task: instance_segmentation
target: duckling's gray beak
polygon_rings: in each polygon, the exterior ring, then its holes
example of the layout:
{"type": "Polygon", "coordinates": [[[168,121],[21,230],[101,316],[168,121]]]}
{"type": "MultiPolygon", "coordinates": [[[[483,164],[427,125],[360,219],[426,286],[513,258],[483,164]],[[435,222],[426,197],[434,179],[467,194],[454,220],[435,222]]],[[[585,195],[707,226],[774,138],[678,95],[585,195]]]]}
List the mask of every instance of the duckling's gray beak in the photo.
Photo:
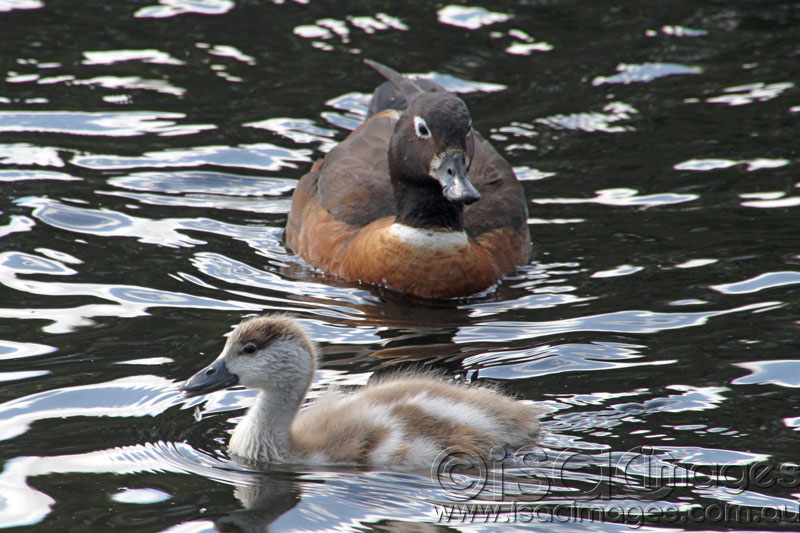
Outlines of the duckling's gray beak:
{"type": "Polygon", "coordinates": [[[196,396],[227,388],[239,383],[239,377],[229,372],[225,364],[223,359],[217,359],[210,365],[197,373],[189,379],[180,385],[180,389],[186,398],[190,398],[196,396]]]}
{"type": "Polygon", "coordinates": [[[455,203],[470,204],[480,199],[480,194],[471,182],[467,174],[467,166],[465,163],[465,155],[461,153],[446,152],[442,157],[437,167],[431,169],[431,176],[435,178],[442,186],[443,190],[443,194],[447,200],[455,203]]]}

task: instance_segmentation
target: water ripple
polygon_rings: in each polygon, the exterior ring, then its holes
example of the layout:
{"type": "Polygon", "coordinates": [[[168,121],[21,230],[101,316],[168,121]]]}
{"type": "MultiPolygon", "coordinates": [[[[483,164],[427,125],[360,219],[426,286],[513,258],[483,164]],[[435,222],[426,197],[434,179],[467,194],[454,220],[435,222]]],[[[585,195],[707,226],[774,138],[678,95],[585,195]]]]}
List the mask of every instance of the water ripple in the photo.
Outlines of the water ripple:
{"type": "Polygon", "coordinates": [[[44,7],[44,3],[40,0],[0,0],[0,12],[8,12],[14,10],[26,10],[39,9],[44,7]]]}
{"type": "MultiPolygon", "coordinates": [[[[603,112],[591,112],[575,113],[568,115],[554,115],[549,117],[538,119],[534,122],[545,125],[557,130],[577,130],[588,132],[621,133],[634,130],[632,126],[613,124],[629,120],[639,111],[630,105],[623,102],[613,102],[603,107],[603,112]]],[[[510,146],[505,150],[512,150],[510,146]]]]}
{"type": "Polygon", "coordinates": [[[154,416],[175,405],[182,404],[182,399],[178,393],[174,382],[158,376],[143,375],[128,377],[102,383],[55,389],[20,397],[0,405],[0,441],[14,438],[26,432],[32,423],[41,420],[82,416],[136,417],[145,416],[154,416]]]}
{"type": "MultiPolygon", "coordinates": [[[[3,489],[3,497],[0,501],[0,522],[4,527],[21,526],[38,523],[50,513],[55,500],[46,494],[30,486],[29,479],[34,477],[72,473],[112,473],[118,475],[147,472],[166,472],[199,474],[214,480],[230,484],[237,483],[246,485],[252,477],[244,468],[228,461],[217,459],[197,451],[184,443],[158,441],[130,446],[118,447],[81,454],[45,456],[22,456],[7,461],[0,477],[0,485],[3,489]]],[[[141,416],[134,413],[123,416],[141,416]]]]}
{"type": "Polygon", "coordinates": [[[0,238],[2,238],[15,233],[32,231],[35,226],[34,220],[25,216],[11,216],[8,224],[0,227],[0,238]]]}
{"type": "Polygon", "coordinates": [[[462,362],[464,369],[478,369],[480,378],[509,379],[528,379],[548,375],[570,372],[580,372],[618,369],[646,365],[658,365],[673,364],[674,360],[633,362],[629,360],[643,357],[639,351],[644,346],[606,342],[595,342],[587,344],[568,344],[538,346],[530,349],[494,352],[487,352],[465,358],[462,362]]]}
{"type": "MultiPolygon", "coordinates": [[[[152,91],[181,98],[186,92],[185,88],[173,85],[162,79],[149,79],[138,76],[112,76],[108,75],[85,79],[75,79],[70,76],[39,80],[38,84],[62,82],[68,82],[72,85],[79,86],[99,86],[108,89],[115,90],[124,89],[133,91],[137,90],[152,91]]],[[[177,126],[164,132],[164,135],[175,135],[182,134],[181,127],[177,126]]],[[[197,126],[197,132],[206,129],[212,129],[216,126],[206,125],[197,126]]],[[[193,126],[187,126],[190,132],[194,132],[193,126]]],[[[113,97],[111,102],[118,101],[113,97]]]]}
{"type": "Polygon", "coordinates": [[[134,15],[137,18],[167,18],[185,14],[222,15],[233,9],[235,5],[233,1],[229,0],[159,0],[158,5],[148,6],[140,8],[134,15]]]}
{"type": "Polygon", "coordinates": [[[65,173],[53,171],[33,170],[0,170],[0,182],[8,182],[31,181],[43,180],[64,181],[81,181],[82,178],[70,175],[65,173]]]}
{"type": "Polygon", "coordinates": [[[764,169],[770,169],[782,167],[788,165],[791,161],[781,158],[777,159],[759,158],[748,160],[735,160],[715,158],[708,158],[704,159],[692,159],[673,165],[674,170],[707,171],[729,168],[741,164],[745,165],[748,172],[764,169]]]}
{"type": "Polygon", "coordinates": [[[497,321],[480,325],[461,327],[453,340],[461,343],[484,342],[508,342],[512,340],[528,340],[550,335],[560,335],[581,332],[599,332],[636,334],[647,333],[655,333],[663,331],[704,325],[712,318],[734,313],[752,312],[774,306],[777,302],[764,302],[726,310],[688,313],[665,313],[636,310],[625,311],[547,322],[525,322],[497,321]]]}
{"type": "Polygon", "coordinates": [[[42,344],[19,342],[0,339],[0,361],[38,356],[54,352],[58,348],[51,346],[42,344]]]}
{"type": "Polygon", "coordinates": [[[699,74],[703,72],[703,68],[696,66],[690,66],[673,63],[646,63],[642,64],[619,64],[616,69],[619,74],[606,77],[602,76],[596,76],[592,82],[593,87],[605,84],[626,84],[641,82],[648,83],[658,78],[675,75],[699,74]]]}
{"type": "Polygon", "coordinates": [[[756,384],[772,384],[789,388],[800,388],[800,361],[796,360],[769,360],[753,362],[737,363],[733,365],[752,371],[750,375],[745,376],[735,379],[731,383],[735,385],[756,384]]]}
{"type": "Polygon", "coordinates": [[[167,167],[190,167],[206,165],[252,169],[264,171],[274,171],[284,168],[297,168],[295,162],[308,163],[312,152],[306,149],[288,149],[265,143],[235,146],[199,146],[184,150],[179,149],[145,153],[143,156],[133,157],[110,155],[79,155],[72,158],[71,163],[82,167],[101,170],[120,170],[144,167],[162,168],[167,167]]]}
{"type": "Polygon", "coordinates": [[[642,207],[650,207],[682,203],[697,200],[700,196],[693,194],[679,194],[670,192],[646,195],[638,195],[636,190],[627,188],[615,188],[596,191],[596,196],[592,198],[536,198],[530,201],[536,204],[588,204],[593,203],[611,206],[642,207]]]}
{"type": "Polygon", "coordinates": [[[572,432],[586,432],[593,433],[599,429],[607,430],[625,423],[644,423],[640,416],[648,416],[658,412],[664,412],[677,413],[689,411],[701,411],[717,408],[726,398],[721,394],[730,390],[724,387],[692,387],[680,385],[674,385],[669,387],[678,393],[665,396],[656,397],[640,402],[632,402],[615,404],[604,410],[596,411],[577,411],[554,415],[554,420],[560,422],[572,432]]]}
{"type": "Polygon", "coordinates": [[[62,159],[59,153],[59,149],[45,146],[36,146],[25,143],[17,143],[15,144],[0,144],[0,162],[4,165],[22,165],[64,167],[66,163],[62,159]]]}
{"type": "Polygon", "coordinates": [[[205,243],[188,237],[177,231],[183,223],[191,221],[180,219],[167,219],[157,220],[135,217],[106,209],[92,209],[68,205],[46,198],[29,197],[18,200],[19,205],[33,209],[32,215],[48,225],[69,231],[106,237],[135,237],[139,242],[170,247],[189,247],[205,243]]]}
{"type": "Polygon", "coordinates": [[[163,135],[172,135],[177,132],[192,133],[216,128],[216,126],[206,124],[178,125],[177,121],[186,117],[182,113],[158,113],[138,111],[116,112],[74,112],[60,111],[18,112],[0,112],[0,132],[28,132],[121,137],[137,136],[152,133],[163,135]]]}
{"type": "Polygon", "coordinates": [[[743,281],[731,283],[715,285],[709,287],[724,294],[745,294],[754,293],[778,287],[800,283],[800,272],[794,271],[784,271],[780,272],[768,272],[743,281]]]}
{"type": "Polygon", "coordinates": [[[137,191],[154,191],[172,194],[201,193],[210,195],[214,194],[236,196],[277,196],[294,189],[296,185],[296,180],[282,178],[249,176],[219,172],[197,171],[177,171],[173,172],[140,172],[109,179],[108,183],[114,186],[137,191]]]}
{"type": "Polygon", "coordinates": [[[19,278],[20,274],[70,275],[76,272],[57,261],[27,253],[11,251],[0,253],[0,284],[23,293],[47,296],[91,296],[113,302],[113,305],[103,304],[92,304],[62,309],[49,309],[43,306],[31,309],[0,308],[0,317],[13,317],[19,319],[41,319],[54,321],[44,331],[56,333],[71,331],[77,327],[91,325],[90,317],[101,316],[128,317],[145,315],[150,307],[197,308],[224,310],[251,311],[258,309],[257,305],[234,301],[226,301],[183,293],[160,290],[146,287],[89,283],[73,283],[38,281],[19,278]]]}
{"type": "Polygon", "coordinates": [[[84,57],[83,65],[109,65],[122,62],[135,61],[140,61],[146,63],[181,66],[185,65],[185,62],[177,59],[165,52],[155,49],[142,49],[138,50],[117,50],[87,51],[83,52],[84,57]]]}
{"type": "Polygon", "coordinates": [[[757,102],[764,102],[776,98],[786,91],[795,87],[794,82],[767,83],[761,82],[725,88],[722,95],[708,98],[707,97],[706,102],[724,104],[731,106],[739,106],[751,104],[757,102]]]}
{"type": "Polygon", "coordinates": [[[314,121],[307,119],[271,118],[269,119],[253,122],[245,123],[244,126],[248,127],[264,129],[273,132],[286,138],[297,144],[320,143],[319,150],[326,153],[338,143],[333,138],[336,134],[336,130],[317,126],[314,121]]]}
{"type": "Polygon", "coordinates": [[[350,44],[350,25],[369,35],[379,32],[392,30],[401,31],[407,31],[409,27],[396,17],[381,12],[373,16],[349,16],[344,20],[329,17],[316,20],[314,24],[306,24],[295,26],[292,33],[302,38],[312,39],[311,46],[322,51],[331,51],[335,48],[328,42],[334,38],[338,38],[341,44],[350,44]]]}
{"type": "Polygon", "coordinates": [[[475,30],[479,28],[497,23],[504,22],[512,18],[512,15],[498,12],[491,12],[484,8],[480,7],[469,7],[457,5],[448,5],[438,10],[437,15],[439,23],[471,30],[475,30]]]}

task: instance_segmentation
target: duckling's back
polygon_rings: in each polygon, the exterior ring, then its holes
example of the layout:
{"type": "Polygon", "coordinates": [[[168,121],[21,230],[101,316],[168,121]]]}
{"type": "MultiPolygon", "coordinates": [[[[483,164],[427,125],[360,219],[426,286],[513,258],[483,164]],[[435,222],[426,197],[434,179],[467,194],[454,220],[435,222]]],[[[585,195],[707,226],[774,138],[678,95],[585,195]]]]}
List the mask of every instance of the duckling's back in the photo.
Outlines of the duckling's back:
{"type": "Polygon", "coordinates": [[[445,450],[487,458],[496,447],[520,446],[534,443],[539,433],[538,416],[541,410],[486,387],[467,387],[443,383],[431,376],[422,375],[395,379],[389,378],[349,395],[333,391],[319,399],[311,408],[300,413],[292,426],[290,447],[296,459],[319,464],[343,463],[407,469],[430,469],[445,450]]]}

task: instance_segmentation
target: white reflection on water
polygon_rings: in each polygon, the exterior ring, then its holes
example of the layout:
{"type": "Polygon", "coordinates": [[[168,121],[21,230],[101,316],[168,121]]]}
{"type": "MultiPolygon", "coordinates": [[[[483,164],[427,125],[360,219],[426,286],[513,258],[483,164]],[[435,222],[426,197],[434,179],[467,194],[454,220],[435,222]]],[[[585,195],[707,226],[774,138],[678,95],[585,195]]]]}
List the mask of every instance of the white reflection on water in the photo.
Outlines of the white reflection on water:
{"type": "Polygon", "coordinates": [[[17,359],[38,356],[54,352],[58,349],[52,346],[34,343],[19,342],[8,340],[0,339],[0,361],[4,360],[17,359]]]}
{"type": "Polygon", "coordinates": [[[685,313],[667,313],[636,310],[624,311],[546,322],[495,321],[488,323],[461,327],[453,340],[460,343],[481,342],[491,342],[506,343],[512,340],[534,339],[539,337],[589,331],[623,333],[654,333],[662,331],[704,325],[709,319],[733,313],[754,312],[776,305],[776,302],[763,302],[725,310],[685,313]]]}
{"type": "Polygon", "coordinates": [[[673,165],[674,170],[705,171],[709,171],[728,168],[741,164],[745,165],[748,172],[765,169],[779,168],[788,165],[791,161],[781,158],[777,159],[757,158],[750,160],[735,160],[715,158],[706,158],[702,159],[692,159],[673,165]]]}
{"type": "Polygon", "coordinates": [[[475,30],[481,27],[497,23],[504,22],[512,18],[512,15],[499,12],[491,12],[482,7],[472,7],[456,5],[448,5],[438,10],[437,15],[439,23],[471,30],[475,30]]]}
{"type": "Polygon", "coordinates": [[[736,379],[731,382],[734,385],[757,384],[773,384],[784,387],[793,388],[800,388],[800,361],[796,360],[769,360],[765,361],[760,361],[737,363],[733,365],[752,371],[750,375],[744,376],[736,379]]]}
{"type": "Polygon", "coordinates": [[[645,346],[608,342],[596,342],[584,344],[567,343],[556,345],[545,345],[527,349],[491,352],[486,352],[464,358],[462,364],[465,369],[478,370],[477,375],[481,378],[508,379],[528,379],[568,372],[582,372],[631,368],[636,366],[673,364],[675,360],[663,360],[632,362],[630,360],[643,357],[640,351],[645,346]]]}
{"type": "MultiPolygon", "coordinates": [[[[108,181],[110,185],[135,191],[159,191],[167,194],[157,194],[136,192],[132,193],[115,191],[97,191],[101,194],[132,199],[144,204],[164,206],[177,206],[204,209],[232,209],[260,213],[288,213],[292,199],[284,196],[286,192],[293,190],[297,183],[296,180],[282,178],[249,176],[219,172],[197,171],[180,171],[178,172],[142,172],[113,178],[108,181]],[[268,198],[274,196],[280,198],[268,198]]],[[[175,220],[177,226],[196,226],[199,219],[194,219],[190,222],[183,220],[175,220]]]]}
{"type": "Polygon", "coordinates": [[[41,370],[37,371],[28,371],[6,372],[0,372],[0,382],[4,382],[20,380],[25,380],[50,374],[50,370],[41,370]]]}
{"type": "Polygon", "coordinates": [[[7,440],[25,433],[33,422],[53,418],[65,418],[75,416],[101,416],[124,417],[154,416],[175,405],[179,405],[183,402],[173,381],[157,376],[142,375],[128,377],[102,383],[70,387],[46,391],[22,397],[0,404],[0,440],[7,440]]]}
{"type": "Polygon", "coordinates": [[[378,13],[373,16],[349,16],[344,20],[329,17],[316,20],[314,24],[304,24],[294,27],[293,34],[306,39],[310,39],[313,47],[325,51],[331,51],[335,48],[327,42],[336,36],[342,44],[350,43],[351,26],[369,35],[379,32],[394,30],[407,32],[408,28],[399,18],[383,13],[378,13]]]}
{"type": "Polygon", "coordinates": [[[0,253],[0,284],[24,293],[48,296],[91,296],[113,302],[115,305],[101,304],[91,304],[61,309],[50,309],[43,306],[31,309],[0,308],[0,317],[27,319],[52,320],[53,324],[44,328],[45,332],[60,333],[71,331],[78,327],[92,324],[90,318],[100,316],[129,317],[145,315],[150,307],[174,307],[245,311],[253,311],[261,308],[257,305],[234,301],[226,301],[183,293],[166,291],[141,286],[39,281],[20,278],[20,274],[72,275],[77,272],[58,261],[35,255],[12,251],[0,253]]]}
{"type": "Polygon", "coordinates": [[[41,0],[0,0],[0,12],[6,12],[14,10],[22,10],[39,9],[45,6],[41,0]]]}
{"type": "Polygon", "coordinates": [[[84,58],[83,65],[108,65],[121,62],[134,61],[140,61],[148,63],[183,66],[185,62],[177,59],[165,52],[155,49],[141,49],[137,50],[117,50],[87,51],[83,52],[84,58]]]}
{"type": "Polygon", "coordinates": [[[193,449],[185,443],[156,442],[131,446],[119,447],[81,454],[46,456],[25,456],[17,457],[5,463],[3,471],[0,475],[0,486],[3,497],[0,501],[0,523],[5,527],[20,526],[38,523],[48,515],[55,500],[28,484],[28,478],[67,473],[111,473],[119,475],[146,472],[201,473],[211,479],[222,480],[231,483],[238,479],[247,482],[244,472],[236,472],[235,466],[215,459],[193,449]]]}
{"type": "Polygon", "coordinates": [[[335,130],[318,126],[310,119],[271,118],[263,120],[242,124],[247,127],[258,128],[271,131],[288,139],[294,143],[301,144],[320,143],[319,150],[323,152],[327,152],[339,143],[333,139],[337,132],[335,130]]]}
{"type": "Polygon", "coordinates": [[[157,5],[147,6],[141,8],[133,15],[138,18],[166,18],[186,14],[219,15],[225,14],[235,6],[234,2],[230,0],[159,0],[157,5]]]}
{"type": "Polygon", "coordinates": [[[288,149],[267,143],[233,146],[196,146],[189,149],[164,150],[159,152],[148,152],[141,156],[95,155],[77,155],[70,162],[75,165],[87,168],[102,170],[121,170],[144,167],[150,168],[191,167],[207,165],[238,168],[244,168],[265,171],[274,171],[284,168],[297,168],[296,162],[309,163],[311,151],[306,149],[288,149]]]}
{"type": "Polygon", "coordinates": [[[0,170],[0,182],[8,182],[29,181],[44,180],[67,181],[81,181],[81,178],[60,172],[52,171],[30,170],[0,170]]]}
{"type": "Polygon", "coordinates": [[[184,223],[197,224],[197,219],[165,219],[155,220],[131,216],[123,213],[106,209],[94,209],[69,205],[47,198],[28,197],[19,200],[17,204],[33,209],[32,215],[39,220],[52,226],[70,231],[107,237],[135,237],[140,242],[170,247],[190,247],[205,242],[190,238],[176,231],[184,223]]]}
{"type": "Polygon", "coordinates": [[[25,143],[16,143],[14,144],[0,144],[0,164],[7,165],[34,166],[41,166],[64,167],[65,163],[61,158],[58,148],[43,146],[36,146],[25,143]]]}
{"type": "Polygon", "coordinates": [[[700,74],[704,71],[700,66],[690,66],[673,63],[645,63],[643,64],[619,64],[616,68],[618,74],[610,76],[596,76],[592,82],[593,87],[605,84],[627,84],[639,82],[650,82],[658,78],[675,75],[700,74]]]}
{"type": "Polygon", "coordinates": [[[126,489],[111,495],[110,498],[115,501],[123,503],[142,504],[149,504],[156,503],[170,499],[171,495],[159,490],[151,488],[141,488],[139,489],[126,489]]]}
{"type": "Polygon", "coordinates": [[[732,295],[753,293],[778,287],[800,283],[800,272],[794,271],[783,271],[781,272],[768,272],[743,281],[725,284],[713,285],[710,288],[722,293],[732,295]]]}
{"type": "Polygon", "coordinates": [[[725,88],[722,95],[707,98],[705,102],[724,104],[731,106],[738,106],[751,104],[757,102],[764,102],[776,98],[786,91],[795,87],[794,82],[786,82],[770,83],[758,82],[755,83],[725,88]]]}
{"type": "MultiPolygon", "coordinates": [[[[554,420],[561,428],[568,428],[571,433],[586,433],[597,436],[611,434],[605,432],[597,433],[598,430],[606,430],[626,424],[646,424],[648,416],[661,412],[676,413],[691,411],[704,411],[717,408],[727,398],[722,394],[731,390],[726,387],[694,387],[682,385],[673,385],[666,388],[677,393],[663,396],[654,396],[641,402],[631,402],[611,404],[603,410],[585,411],[570,411],[552,416],[554,420]]],[[[561,398],[566,404],[574,403],[570,394],[561,398]]],[[[612,395],[598,400],[609,401],[615,399],[612,395]]],[[[622,431],[617,429],[613,434],[618,434],[622,431]]],[[[642,391],[643,395],[650,391],[642,391]]]]}
{"type": "Polygon", "coordinates": [[[292,190],[296,187],[297,180],[283,178],[241,175],[222,172],[196,171],[172,171],[168,172],[140,172],[109,179],[107,183],[116,187],[137,191],[145,191],[162,192],[170,194],[200,193],[208,195],[255,196],[277,196],[292,190]]]}
{"type": "MultiPolygon", "coordinates": [[[[604,106],[602,112],[588,112],[574,113],[567,115],[559,114],[535,120],[536,124],[542,124],[558,130],[564,129],[569,130],[580,130],[586,132],[621,133],[633,131],[633,126],[618,123],[630,120],[633,116],[640,112],[631,105],[620,101],[610,103],[604,106]]],[[[504,150],[509,151],[516,149],[517,145],[508,145],[504,150]]],[[[519,128],[525,124],[517,122],[519,128]]]]}
{"type": "Polygon", "coordinates": [[[138,136],[152,133],[162,135],[170,135],[179,132],[190,134],[216,128],[216,126],[207,124],[179,124],[177,120],[185,118],[185,114],[164,112],[158,113],[139,111],[109,112],[31,111],[0,112],[0,132],[24,132],[53,133],[71,135],[96,135],[118,137],[138,136]]]}
{"type": "Polygon", "coordinates": [[[699,196],[695,194],[681,194],[669,192],[645,195],[637,195],[638,191],[628,188],[615,188],[596,191],[594,198],[534,198],[531,202],[537,204],[596,204],[612,206],[645,207],[650,207],[688,202],[697,200],[699,196]]]}

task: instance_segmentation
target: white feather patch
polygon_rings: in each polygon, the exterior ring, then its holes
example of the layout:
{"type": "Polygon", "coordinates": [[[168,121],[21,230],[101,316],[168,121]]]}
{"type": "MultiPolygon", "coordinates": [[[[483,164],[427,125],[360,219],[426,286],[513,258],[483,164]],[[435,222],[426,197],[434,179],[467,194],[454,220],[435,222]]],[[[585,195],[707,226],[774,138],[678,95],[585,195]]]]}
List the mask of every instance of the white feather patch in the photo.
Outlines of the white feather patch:
{"type": "Polygon", "coordinates": [[[427,229],[417,228],[397,223],[395,223],[390,226],[389,230],[392,236],[403,243],[411,246],[415,248],[422,248],[434,250],[456,248],[460,248],[469,246],[469,239],[464,231],[457,232],[453,231],[436,231],[427,229]]]}
{"type": "Polygon", "coordinates": [[[451,398],[433,397],[424,392],[407,399],[405,403],[417,406],[431,415],[451,422],[455,424],[469,427],[492,434],[500,430],[490,413],[477,407],[461,402],[454,402],[451,398]]]}

